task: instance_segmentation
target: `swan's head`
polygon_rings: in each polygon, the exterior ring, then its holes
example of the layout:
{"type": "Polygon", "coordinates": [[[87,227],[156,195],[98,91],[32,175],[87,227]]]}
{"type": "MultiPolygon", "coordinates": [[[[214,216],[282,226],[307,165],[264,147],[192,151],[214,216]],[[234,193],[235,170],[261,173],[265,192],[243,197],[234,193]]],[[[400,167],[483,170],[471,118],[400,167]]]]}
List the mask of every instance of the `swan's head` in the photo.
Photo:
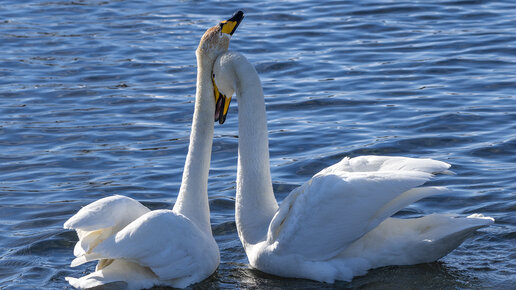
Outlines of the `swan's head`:
{"type": "Polygon", "coordinates": [[[217,25],[207,30],[204,34],[201,39],[198,47],[196,51],[197,57],[206,57],[214,61],[217,56],[224,52],[228,50],[229,42],[232,35],[235,31],[244,17],[244,13],[241,11],[237,11],[230,19],[222,21],[217,25]]]}
{"type": "MultiPolygon", "coordinates": [[[[216,104],[216,110],[215,121],[219,120],[219,124],[223,124],[226,118],[232,97],[239,86],[241,90],[243,86],[257,90],[263,95],[259,78],[254,67],[246,58],[246,57],[238,52],[232,51],[228,51],[218,56],[213,67],[212,79],[216,104]]],[[[242,98],[242,94],[236,94],[237,98],[242,98]]]]}

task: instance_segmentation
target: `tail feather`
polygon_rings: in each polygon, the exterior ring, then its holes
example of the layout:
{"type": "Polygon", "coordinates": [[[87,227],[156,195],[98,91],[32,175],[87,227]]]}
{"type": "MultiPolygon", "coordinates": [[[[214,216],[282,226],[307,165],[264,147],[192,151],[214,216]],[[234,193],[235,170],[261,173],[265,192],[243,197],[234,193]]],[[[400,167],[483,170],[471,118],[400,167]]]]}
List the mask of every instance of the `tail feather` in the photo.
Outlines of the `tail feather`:
{"type": "Polygon", "coordinates": [[[342,257],[359,257],[367,259],[373,268],[391,265],[409,265],[436,261],[453,250],[478,229],[492,224],[494,219],[477,214],[463,218],[445,214],[432,214],[419,218],[406,219],[394,218],[388,218],[373,230],[355,242],[342,253],[342,257]]]}
{"type": "Polygon", "coordinates": [[[88,261],[85,256],[86,255],[81,255],[83,256],[80,256],[76,258],[72,261],[70,265],[71,267],[75,267],[83,264],[87,262],[88,262],[88,261]]]}
{"type": "Polygon", "coordinates": [[[87,232],[81,231],[81,236],[74,249],[74,256],[78,256],[92,252],[95,248],[99,244],[111,236],[116,233],[113,228],[104,228],[106,229],[101,229],[93,231],[87,232]]]}
{"type": "Polygon", "coordinates": [[[88,254],[82,255],[76,258],[72,261],[70,266],[73,267],[75,267],[83,264],[87,262],[88,262],[96,260],[105,259],[108,257],[104,257],[96,253],[90,253],[92,254],[88,254]]]}

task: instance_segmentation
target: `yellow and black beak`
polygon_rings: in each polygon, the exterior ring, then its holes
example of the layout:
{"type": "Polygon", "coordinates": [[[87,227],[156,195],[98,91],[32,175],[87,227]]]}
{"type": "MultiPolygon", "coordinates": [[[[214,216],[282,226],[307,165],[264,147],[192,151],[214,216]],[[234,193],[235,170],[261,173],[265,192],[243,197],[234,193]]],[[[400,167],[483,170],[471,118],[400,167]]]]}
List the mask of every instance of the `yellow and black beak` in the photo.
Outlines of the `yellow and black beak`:
{"type": "MultiPolygon", "coordinates": [[[[215,122],[218,121],[220,125],[225,122],[232,96],[228,97],[220,92],[217,87],[215,83],[215,76],[213,73],[212,78],[215,100],[215,122]]],[[[244,13],[241,11],[237,11],[230,19],[220,22],[221,32],[231,35],[235,32],[240,23],[244,17],[244,13]]]]}
{"type": "Polygon", "coordinates": [[[244,17],[244,13],[241,11],[237,11],[230,19],[220,22],[221,32],[227,34],[232,35],[237,28],[244,17]]]}
{"type": "Polygon", "coordinates": [[[215,102],[215,122],[218,121],[220,125],[221,124],[225,122],[229,107],[231,101],[231,97],[232,96],[228,97],[220,92],[217,87],[215,81],[215,76],[216,75],[212,74],[212,81],[214,90],[215,102]]]}

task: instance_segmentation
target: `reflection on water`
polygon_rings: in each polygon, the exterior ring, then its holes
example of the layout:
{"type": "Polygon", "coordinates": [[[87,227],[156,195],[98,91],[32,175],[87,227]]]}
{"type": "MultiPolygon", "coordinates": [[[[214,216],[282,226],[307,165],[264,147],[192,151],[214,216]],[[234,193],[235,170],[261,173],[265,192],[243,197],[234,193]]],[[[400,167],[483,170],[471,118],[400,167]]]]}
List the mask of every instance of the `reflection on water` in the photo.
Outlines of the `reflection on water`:
{"type": "Polygon", "coordinates": [[[397,214],[406,218],[437,212],[449,212],[467,215],[476,211],[496,218],[496,224],[475,234],[459,248],[436,263],[376,269],[351,281],[329,285],[306,280],[274,277],[249,268],[235,229],[234,210],[237,138],[237,106],[231,106],[225,125],[216,127],[209,184],[212,227],[220,247],[222,264],[214,275],[193,288],[410,288],[481,288],[504,289],[515,287],[516,277],[513,249],[515,234],[514,203],[516,162],[515,41],[514,22],[516,7],[512,2],[444,1],[426,3],[370,1],[360,2],[327,2],[316,5],[309,1],[255,3],[251,2],[227,3],[159,0],[143,3],[122,1],[2,1],[0,35],[2,42],[0,61],[0,285],[3,289],[66,288],[65,276],[79,277],[95,269],[92,263],[70,269],[76,234],[62,229],[63,222],[85,204],[116,193],[138,199],[151,209],[172,208],[178,190],[188,144],[195,89],[195,49],[204,30],[239,8],[248,14],[231,42],[231,49],[241,51],[254,63],[262,79],[267,103],[273,183],[279,201],[319,170],[345,157],[368,154],[422,156],[450,162],[456,175],[439,177],[431,183],[448,186],[454,192],[422,200],[397,214]]]}

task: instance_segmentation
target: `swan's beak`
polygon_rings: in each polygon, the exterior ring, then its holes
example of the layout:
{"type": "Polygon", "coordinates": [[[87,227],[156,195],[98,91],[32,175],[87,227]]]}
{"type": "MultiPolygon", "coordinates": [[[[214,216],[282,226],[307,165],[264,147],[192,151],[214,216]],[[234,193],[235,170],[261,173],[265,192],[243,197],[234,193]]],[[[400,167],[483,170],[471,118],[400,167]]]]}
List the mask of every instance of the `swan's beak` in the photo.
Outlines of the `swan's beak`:
{"type": "Polygon", "coordinates": [[[215,102],[215,122],[218,121],[220,125],[221,124],[225,122],[229,107],[231,101],[231,97],[228,97],[220,92],[217,87],[215,81],[215,76],[213,73],[212,77],[212,81],[214,90],[215,102]]]}
{"type": "MultiPolygon", "coordinates": [[[[215,102],[215,122],[218,121],[220,125],[225,122],[232,96],[228,97],[220,92],[217,87],[215,83],[215,75],[212,75],[212,81],[214,90],[215,102]]],[[[231,37],[235,31],[244,17],[244,13],[241,11],[237,11],[230,19],[220,22],[221,33],[229,34],[231,37]]]]}
{"type": "Polygon", "coordinates": [[[237,28],[244,17],[244,13],[241,11],[237,11],[230,19],[220,22],[221,32],[226,34],[233,35],[233,34],[237,28]]]}

